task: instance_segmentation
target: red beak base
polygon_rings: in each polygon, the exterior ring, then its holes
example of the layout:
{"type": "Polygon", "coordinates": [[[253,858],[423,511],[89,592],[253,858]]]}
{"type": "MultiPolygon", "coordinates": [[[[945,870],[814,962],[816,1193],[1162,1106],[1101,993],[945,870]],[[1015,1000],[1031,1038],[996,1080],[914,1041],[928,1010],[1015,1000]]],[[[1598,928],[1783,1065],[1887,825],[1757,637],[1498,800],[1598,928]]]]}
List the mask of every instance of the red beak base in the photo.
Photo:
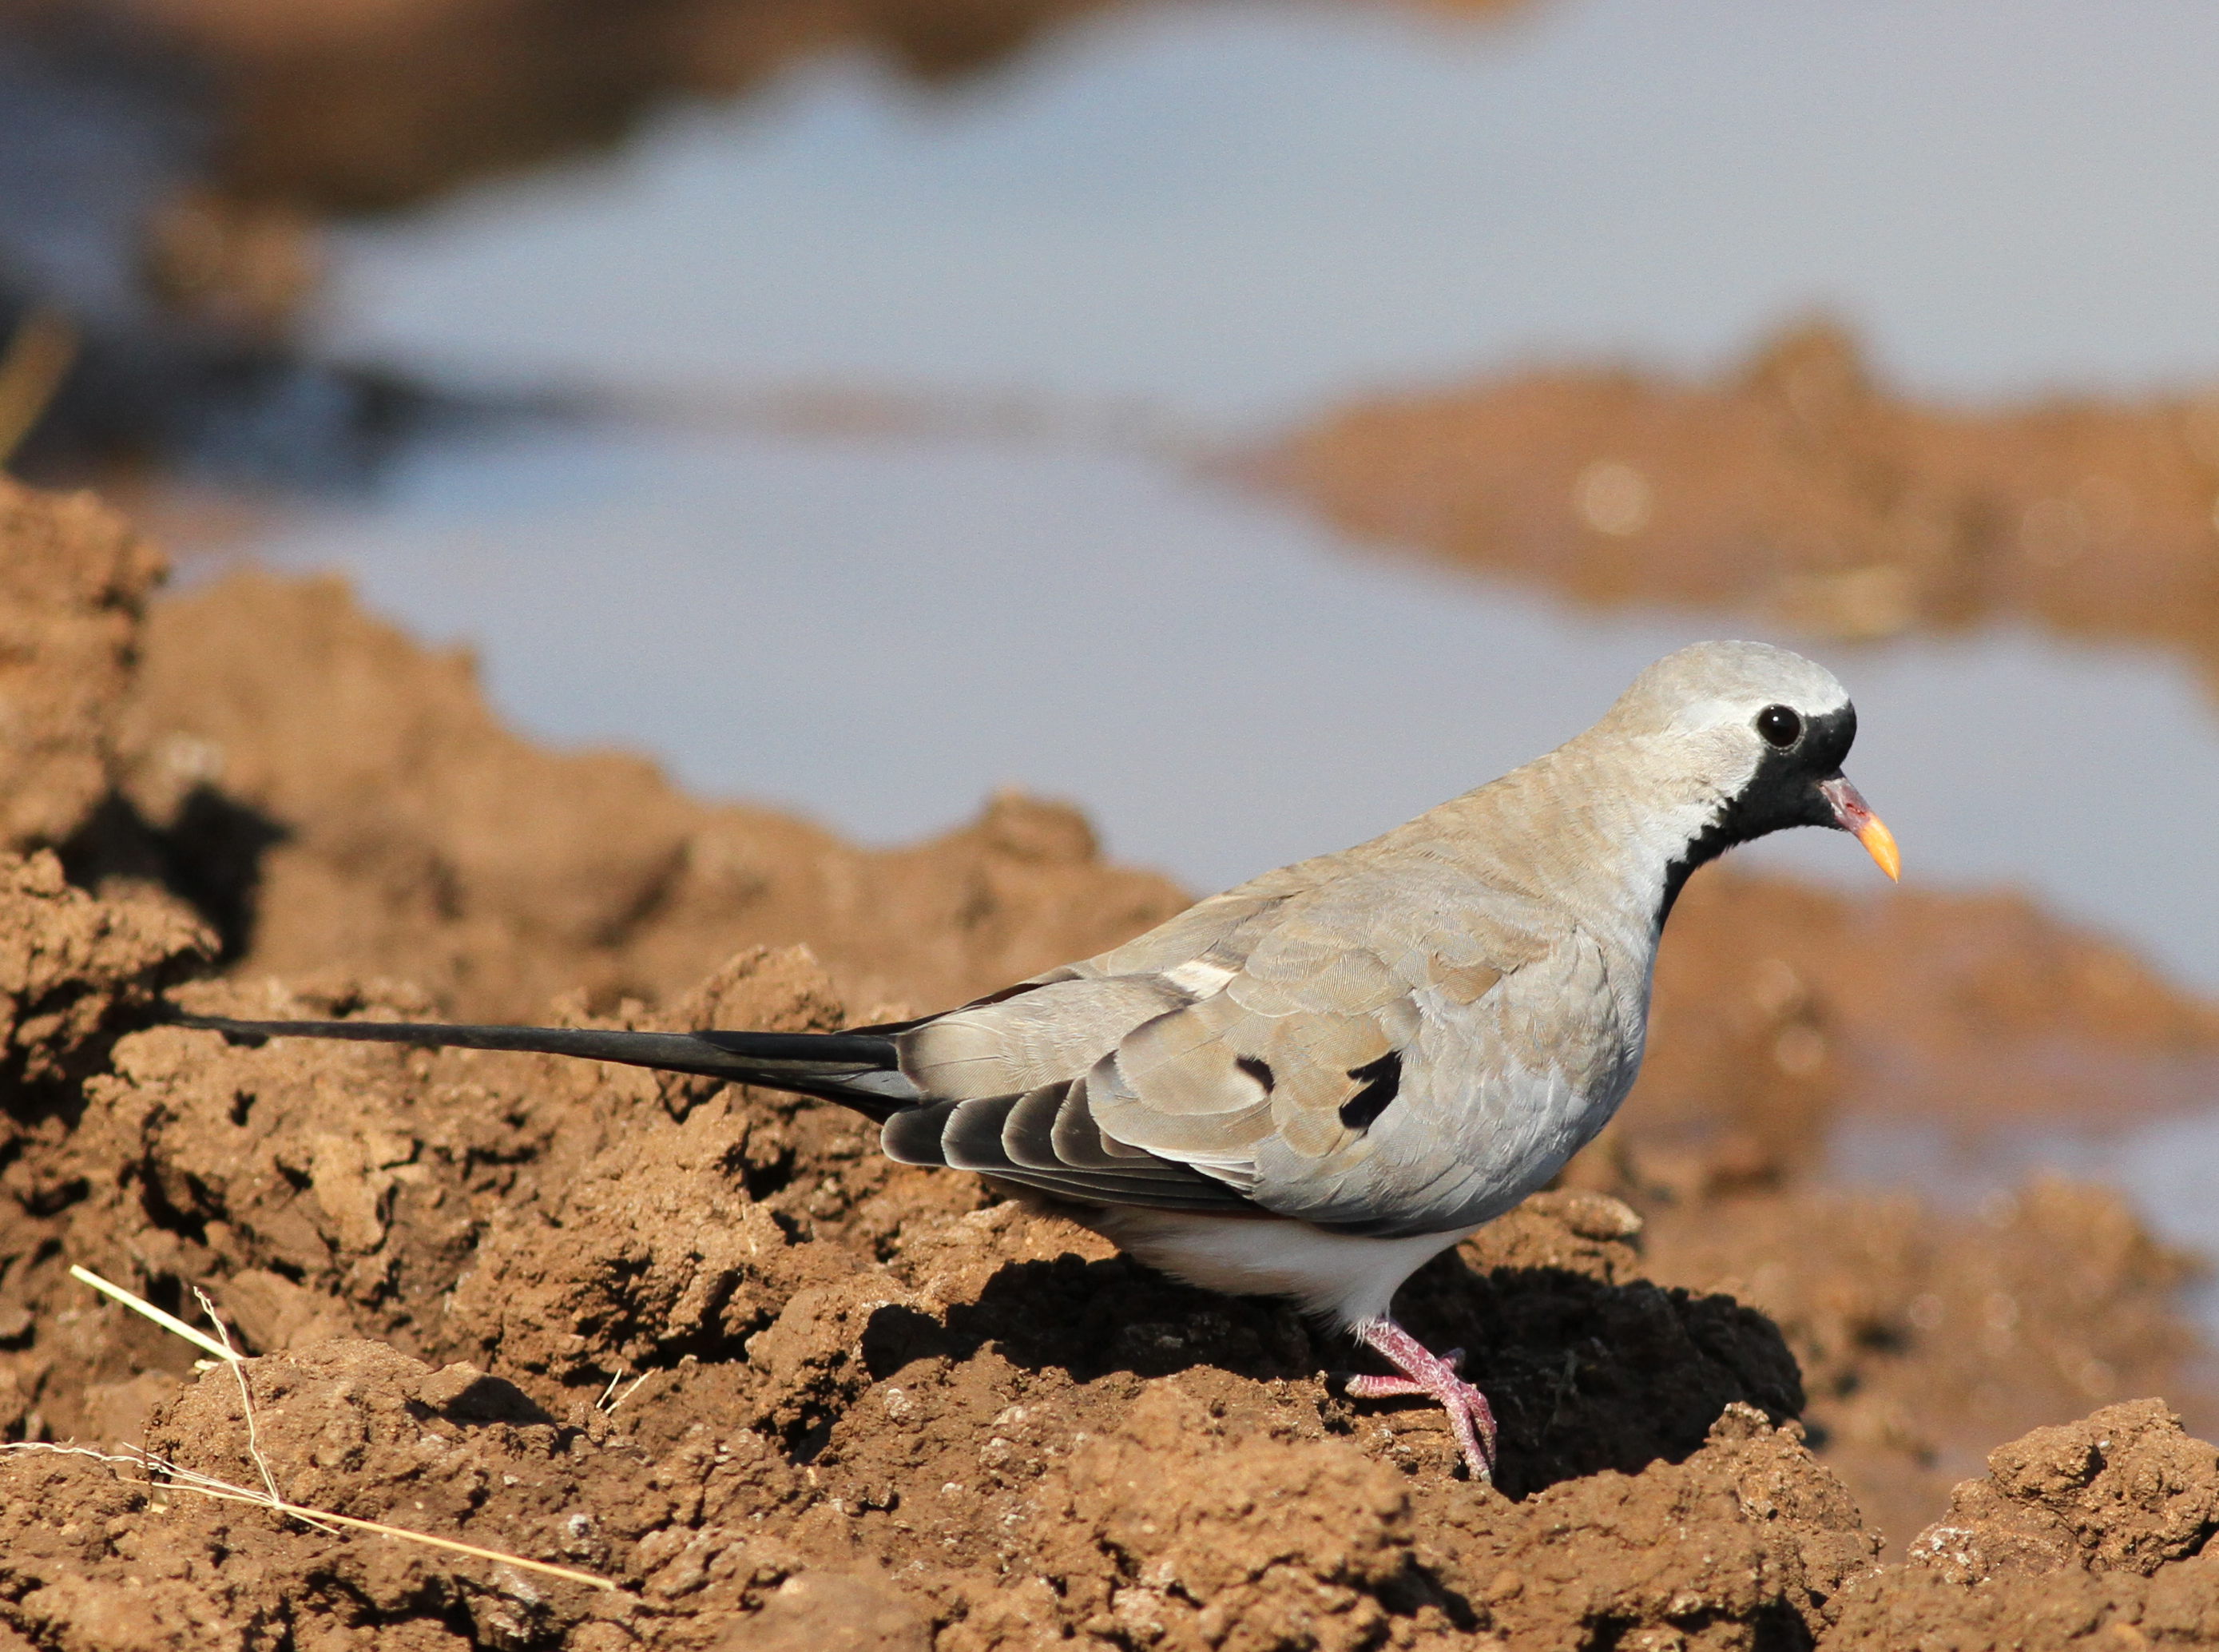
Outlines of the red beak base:
{"type": "Polygon", "coordinates": [[[1882,871],[1893,880],[1899,880],[1901,859],[1895,838],[1885,823],[1874,813],[1853,785],[1844,776],[1822,782],[1818,789],[1833,810],[1836,824],[1855,836],[1882,871]]]}

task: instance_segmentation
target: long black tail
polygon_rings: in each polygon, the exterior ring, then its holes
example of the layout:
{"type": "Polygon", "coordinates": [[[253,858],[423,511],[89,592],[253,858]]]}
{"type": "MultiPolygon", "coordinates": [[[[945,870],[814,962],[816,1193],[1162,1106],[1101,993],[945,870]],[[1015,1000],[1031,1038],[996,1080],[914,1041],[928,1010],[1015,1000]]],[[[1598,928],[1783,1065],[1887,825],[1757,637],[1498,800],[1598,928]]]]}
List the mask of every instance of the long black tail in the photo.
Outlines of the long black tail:
{"type": "Polygon", "coordinates": [[[894,1040],[875,1033],[799,1034],[712,1030],[675,1033],[513,1026],[336,1021],[254,1021],[173,1011],[165,1018],[167,1024],[218,1032],[234,1045],[258,1046],[275,1037],[296,1037],[547,1053],[726,1079],[838,1101],[880,1121],[921,1099],[917,1087],[900,1072],[894,1040]]]}

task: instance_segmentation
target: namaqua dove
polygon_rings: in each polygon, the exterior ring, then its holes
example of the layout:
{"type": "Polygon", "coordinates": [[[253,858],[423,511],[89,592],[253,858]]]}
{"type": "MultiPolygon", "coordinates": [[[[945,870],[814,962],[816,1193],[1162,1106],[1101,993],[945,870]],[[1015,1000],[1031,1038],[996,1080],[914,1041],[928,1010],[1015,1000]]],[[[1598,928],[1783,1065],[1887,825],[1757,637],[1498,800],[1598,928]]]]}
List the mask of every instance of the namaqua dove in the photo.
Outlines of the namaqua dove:
{"type": "Polygon", "coordinates": [[[1786,828],[1815,824],[1853,832],[1891,878],[1899,869],[1893,839],[1842,773],[1856,718],[1842,685],[1809,660],[1763,643],[1711,642],[1681,649],[1645,669],[1597,724],[1555,750],[1364,844],[1265,873],[1097,958],[1061,966],[943,1014],[823,1035],[710,1030],[690,1034],[351,1022],[262,1022],[175,1015],[247,1042],[283,1034],[551,1053],[729,1079],[836,1101],[873,1119],[892,1159],[976,1171],[1053,1200],[1145,1263],[1198,1287],[1289,1298],[1375,1350],[1402,1375],[1352,1378],[1355,1396],[1428,1395],[1444,1406],[1471,1474],[1492,1474],[1496,1428],[1483,1395],[1394,1320],[1392,1298],[1414,1270],[1545,1185],[1614,1114],[1640,1066],[1658,937],[1687,877],[1729,848],[1786,828]]]}

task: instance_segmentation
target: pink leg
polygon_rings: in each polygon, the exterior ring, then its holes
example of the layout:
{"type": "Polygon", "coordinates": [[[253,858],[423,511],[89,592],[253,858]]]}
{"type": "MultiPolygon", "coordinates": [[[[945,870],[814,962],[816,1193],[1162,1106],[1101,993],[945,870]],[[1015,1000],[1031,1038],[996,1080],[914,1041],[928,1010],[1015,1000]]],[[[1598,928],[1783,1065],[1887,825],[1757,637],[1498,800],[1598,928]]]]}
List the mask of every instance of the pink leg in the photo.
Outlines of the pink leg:
{"type": "Polygon", "coordinates": [[[1405,1373],[1401,1376],[1357,1376],[1349,1379],[1345,1390],[1352,1398],[1368,1399],[1424,1395],[1434,1399],[1447,1413],[1461,1454],[1473,1479],[1491,1481],[1498,1431],[1485,1395],[1458,1375],[1464,1354],[1460,1349],[1437,1357],[1390,1319],[1362,1322],[1352,1328],[1358,1338],[1405,1373]]]}

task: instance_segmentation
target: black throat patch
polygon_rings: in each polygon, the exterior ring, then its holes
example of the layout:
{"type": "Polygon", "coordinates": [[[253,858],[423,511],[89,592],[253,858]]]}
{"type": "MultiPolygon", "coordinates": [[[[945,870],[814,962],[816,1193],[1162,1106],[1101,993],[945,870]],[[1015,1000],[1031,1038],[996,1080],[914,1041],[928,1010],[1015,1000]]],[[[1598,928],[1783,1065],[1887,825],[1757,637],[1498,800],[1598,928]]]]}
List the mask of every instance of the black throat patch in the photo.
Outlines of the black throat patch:
{"type": "Polygon", "coordinates": [[[1768,748],[1756,772],[1739,793],[1725,801],[1667,868],[1656,925],[1661,928],[1692,872],[1733,847],[1787,828],[1804,825],[1837,826],[1831,808],[1817,788],[1823,781],[1837,777],[1856,734],[1856,713],[1853,705],[1807,720],[1801,738],[1785,750],[1768,748]]]}

